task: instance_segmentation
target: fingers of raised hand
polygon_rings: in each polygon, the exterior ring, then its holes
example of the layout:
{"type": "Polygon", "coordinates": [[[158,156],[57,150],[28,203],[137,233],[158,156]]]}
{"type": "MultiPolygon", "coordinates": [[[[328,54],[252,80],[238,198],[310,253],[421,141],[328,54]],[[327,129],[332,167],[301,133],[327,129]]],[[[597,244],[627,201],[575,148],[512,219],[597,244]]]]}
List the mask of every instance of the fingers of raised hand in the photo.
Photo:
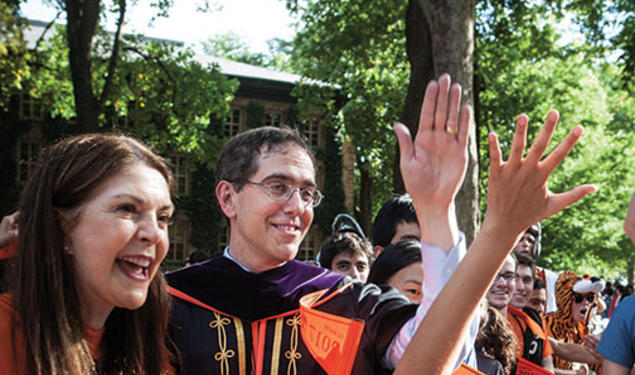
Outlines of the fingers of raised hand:
{"type": "Polygon", "coordinates": [[[433,128],[435,108],[437,95],[439,88],[439,86],[436,81],[431,81],[428,85],[425,92],[419,120],[419,128],[417,134],[421,134],[425,130],[432,130],[433,128]]]}
{"type": "Polygon", "coordinates": [[[522,159],[525,150],[526,144],[526,140],[528,121],[528,116],[524,114],[520,114],[517,118],[516,127],[511,150],[509,157],[509,161],[515,163],[519,163],[522,159]]]}
{"type": "Polygon", "coordinates": [[[585,196],[594,192],[597,191],[597,186],[588,184],[586,185],[581,185],[567,192],[555,194],[551,193],[547,200],[547,206],[545,214],[540,220],[553,215],[561,211],[565,208],[581,199],[585,196]]]}
{"type": "Polygon", "coordinates": [[[442,131],[446,130],[445,127],[446,121],[448,117],[448,93],[450,89],[450,78],[448,74],[442,74],[438,80],[438,91],[436,99],[436,104],[434,116],[434,129],[438,131],[442,131]]]}
{"type": "Polygon", "coordinates": [[[550,141],[552,135],[557,124],[559,117],[559,113],[555,110],[551,110],[547,115],[546,121],[533,144],[530,149],[527,156],[527,160],[531,163],[536,163],[540,160],[550,141]]]}
{"type": "Polygon", "coordinates": [[[468,139],[470,124],[471,110],[469,105],[464,105],[461,110],[460,125],[458,131],[458,137],[459,145],[462,149],[466,149],[468,139]]]}
{"type": "Polygon", "coordinates": [[[583,130],[582,126],[575,126],[569,133],[566,137],[541,163],[545,168],[545,172],[548,175],[562,162],[574,146],[579,139],[582,134],[583,130]]]}
{"type": "Polygon", "coordinates": [[[445,124],[445,131],[451,135],[456,135],[459,131],[459,112],[461,97],[461,85],[454,83],[450,90],[450,101],[448,113],[447,117],[447,121],[445,124]]]}
{"type": "Polygon", "coordinates": [[[500,147],[497,135],[493,132],[488,135],[489,150],[490,158],[490,174],[496,174],[502,163],[502,159],[500,147]]]}
{"type": "Polygon", "coordinates": [[[395,132],[398,142],[400,155],[400,159],[402,163],[409,157],[413,154],[413,148],[411,135],[409,130],[404,124],[400,123],[395,123],[393,126],[393,131],[395,132]]]}

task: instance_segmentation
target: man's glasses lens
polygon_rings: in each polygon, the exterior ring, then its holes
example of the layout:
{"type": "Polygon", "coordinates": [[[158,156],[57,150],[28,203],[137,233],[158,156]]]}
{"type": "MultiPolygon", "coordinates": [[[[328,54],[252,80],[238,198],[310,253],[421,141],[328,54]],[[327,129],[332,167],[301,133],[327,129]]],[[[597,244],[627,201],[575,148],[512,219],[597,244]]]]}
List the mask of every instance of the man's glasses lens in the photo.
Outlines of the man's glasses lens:
{"type": "Polygon", "coordinates": [[[305,205],[310,205],[313,207],[317,207],[320,203],[323,197],[323,196],[317,189],[309,188],[295,188],[283,182],[278,182],[278,181],[266,183],[247,181],[249,183],[255,185],[260,186],[265,188],[269,196],[277,200],[287,200],[291,198],[292,194],[298,190],[300,198],[305,205]]]}

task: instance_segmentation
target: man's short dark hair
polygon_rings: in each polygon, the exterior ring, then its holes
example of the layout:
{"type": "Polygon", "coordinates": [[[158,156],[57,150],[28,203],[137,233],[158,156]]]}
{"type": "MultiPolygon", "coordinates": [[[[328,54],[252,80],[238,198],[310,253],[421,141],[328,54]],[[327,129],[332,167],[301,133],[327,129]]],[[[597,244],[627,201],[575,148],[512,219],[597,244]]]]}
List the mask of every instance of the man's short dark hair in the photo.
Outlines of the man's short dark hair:
{"type": "Polygon", "coordinates": [[[516,267],[520,266],[518,265],[523,265],[529,267],[531,270],[532,277],[536,278],[535,277],[535,261],[530,257],[526,255],[518,253],[513,253],[513,254],[516,258],[516,267]]]}
{"type": "Polygon", "coordinates": [[[392,197],[382,205],[375,218],[372,229],[373,245],[385,247],[389,245],[396,232],[396,228],[399,223],[418,223],[413,202],[409,195],[404,194],[392,197]]]}
{"type": "Polygon", "coordinates": [[[331,269],[333,259],[340,253],[345,252],[352,255],[357,252],[364,254],[367,258],[370,267],[372,260],[372,250],[371,245],[368,241],[352,231],[343,231],[330,235],[321,246],[319,252],[319,260],[320,266],[329,269],[331,269]]]}
{"type": "Polygon", "coordinates": [[[249,178],[257,172],[259,166],[257,162],[260,155],[264,153],[283,151],[289,143],[293,143],[305,150],[311,159],[315,170],[315,160],[313,155],[303,138],[297,130],[285,127],[280,128],[267,126],[253,129],[240,133],[227,142],[222,150],[216,166],[216,184],[223,180],[233,183],[235,190],[239,192],[247,182],[249,178]]]}

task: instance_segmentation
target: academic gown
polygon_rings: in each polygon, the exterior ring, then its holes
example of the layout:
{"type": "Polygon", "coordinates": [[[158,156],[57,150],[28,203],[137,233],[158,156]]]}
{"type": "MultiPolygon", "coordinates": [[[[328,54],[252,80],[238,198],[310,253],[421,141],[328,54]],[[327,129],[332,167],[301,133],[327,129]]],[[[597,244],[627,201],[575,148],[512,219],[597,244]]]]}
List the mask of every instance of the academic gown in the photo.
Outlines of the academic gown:
{"type": "Polygon", "coordinates": [[[173,300],[170,322],[170,335],[179,350],[183,374],[290,374],[326,374],[309,353],[300,333],[299,299],[306,294],[325,289],[329,290],[315,309],[343,317],[363,321],[365,324],[351,374],[362,375],[387,373],[382,364],[386,350],[395,335],[404,323],[415,314],[416,305],[410,303],[396,289],[357,282],[334,272],[293,260],[280,267],[257,274],[247,272],[233,261],[223,256],[216,256],[207,262],[166,274],[173,300]]]}

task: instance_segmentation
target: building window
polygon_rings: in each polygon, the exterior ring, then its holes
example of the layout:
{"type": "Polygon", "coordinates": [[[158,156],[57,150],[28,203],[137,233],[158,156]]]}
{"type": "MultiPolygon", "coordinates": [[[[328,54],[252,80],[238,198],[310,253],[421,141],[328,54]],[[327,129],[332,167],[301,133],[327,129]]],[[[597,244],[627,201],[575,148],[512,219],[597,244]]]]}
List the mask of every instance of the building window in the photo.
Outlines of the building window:
{"type": "Polygon", "coordinates": [[[21,96],[19,112],[21,120],[41,120],[43,117],[43,112],[42,103],[41,99],[34,98],[27,94],[21,96]]]}
{"type": "Polygon", "coordinates": [[[281,125],[281,119],[282,117],[280,113],[266,113],[265,116],[265,125],[268,126],[280,127],[281,125]]]}
{"type": "Polygon", "coordinates": [[[317,117],[313,117],[308,124],[304,127],[303,134],[309,146],[316,149],[319,145],[319,120],[317,117]]]}
{"type": "Polygon", "coordinates": [[[299,260],[304,261],[314,261],[316,256],[317,250],[315,243],[315,234],[310,230],[309,230],[304,240],[300,245],[297,257],[295,257],[299,260]]]}
{"type": "Polygon", "coordinates": [[[187,156],[177,154],[173,154],[169,156],[172,165],[176,186],[176,195],[188,195],[190,191],[189,180],[189,162],[187,156]]]}
{"type": "Polygon", "coordinates": [[[169,233],[170,249],[166,257],[166,260],[176,262],[185,262],[188,255],[188,248],[190,224],[188,220],[178,219],[169,227],[169,233]]]}
{"type": "Polygon", "coordinates": [[[241,117],[241,113],[240,109],[232,108],[229,115],[227,117],[226,121],[224,125],[224,137],[232,137],[239,133],[240,129],[241,117]]]}
{"type": "Polygon", "coordinates": [[[41,142],[31,139],[24,139],[19,141],[17,158],[18,162],[18,170],[17,177],[20,184],[25,184],[38,163],[40,150],[42,145],[41,142]]]}

